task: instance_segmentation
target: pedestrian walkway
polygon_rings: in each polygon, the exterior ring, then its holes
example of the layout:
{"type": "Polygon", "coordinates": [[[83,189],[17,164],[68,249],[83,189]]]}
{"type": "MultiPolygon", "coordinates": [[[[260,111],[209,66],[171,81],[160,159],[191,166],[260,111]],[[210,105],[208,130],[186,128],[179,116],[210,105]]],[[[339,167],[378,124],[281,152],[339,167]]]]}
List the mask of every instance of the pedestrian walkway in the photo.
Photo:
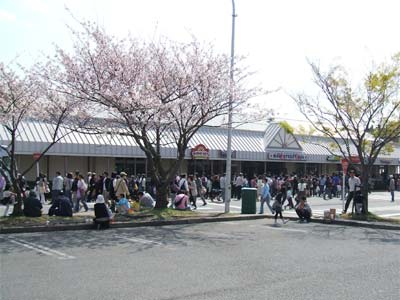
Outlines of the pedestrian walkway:
{"type": "MultiPolygon", "coordinates": [[[[400,218],[400,192],[396,192],[395,198],[396,202],[390,202],[390,194],[387,192],[374,192],[369,195],[369,211],[380,217],[387,218],[400,218]]],[[[308,201],[313,211],[313,217],[323,217],[324,211],[329,210],[332,208],[336,209],[336,213],[340,214],[343,209],[345,203],[339,198],[334,198],[325,200],[321,197],[309,197],[308,201]]],[[[198,206],[197,212],[225,212],[225,203],[219,202],[212,202],[207,200],[208,204],[207,206],[198,206]]],[[[240,213],[241,211],[242,200],[236,200],[234,197],[230,203],[230,212],[235,213],[240,213]]],[[[296,213],[294,209],[290,210],[286,209],[283,214],[290,216],[296,216],[296,213]]],[[[257,214],[259,211],[260,202],[257,202],[257,214]]],[[[264,209],[265,214],[270,214],[268,208],[264,209]]]]}

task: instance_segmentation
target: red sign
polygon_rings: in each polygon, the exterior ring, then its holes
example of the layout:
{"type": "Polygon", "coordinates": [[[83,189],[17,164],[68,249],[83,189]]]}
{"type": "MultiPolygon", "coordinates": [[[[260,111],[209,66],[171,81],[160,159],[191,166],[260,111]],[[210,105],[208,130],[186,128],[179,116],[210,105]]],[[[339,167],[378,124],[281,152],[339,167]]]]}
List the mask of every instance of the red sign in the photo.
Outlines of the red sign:
{"type": "Polygon", "coordinates": [[[42,153],[33,153],[33,159],[36,160],[40,158],[41,154],[42,153]]]}
{"type": "Polygon", "coordinates": [[[355,164],[359,164],[361,161],[359,156],[350,156],[349,158],[351,162],[355,164]]]}
{"type": "Polygon", "coordinates": [[[342,157],[341,162],[344,175],[346,172],[347,174],[347,170],[349,165],[349,161],[347,159],[343,159],[342,157]]]}
{"type": "Polygon", "coordinates": [[[203,144],[200,144],[191,149],[192,158],[195,159],[209,159],[209,149],[204,146],[203,144]]]}

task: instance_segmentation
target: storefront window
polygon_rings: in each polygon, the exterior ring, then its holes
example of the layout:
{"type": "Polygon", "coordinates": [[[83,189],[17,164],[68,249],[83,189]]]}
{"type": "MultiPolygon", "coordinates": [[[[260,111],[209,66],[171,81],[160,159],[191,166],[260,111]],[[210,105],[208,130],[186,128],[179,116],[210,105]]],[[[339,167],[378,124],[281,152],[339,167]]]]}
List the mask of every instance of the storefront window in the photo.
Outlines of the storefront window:
{"type": "Polygon", "coordinates": [[[116,158],[115,163],[115,168],[117,172],[125,171],[128,175],[132,175],[145,174],[146,170],[145,159],[137,158],[116,158]]]}

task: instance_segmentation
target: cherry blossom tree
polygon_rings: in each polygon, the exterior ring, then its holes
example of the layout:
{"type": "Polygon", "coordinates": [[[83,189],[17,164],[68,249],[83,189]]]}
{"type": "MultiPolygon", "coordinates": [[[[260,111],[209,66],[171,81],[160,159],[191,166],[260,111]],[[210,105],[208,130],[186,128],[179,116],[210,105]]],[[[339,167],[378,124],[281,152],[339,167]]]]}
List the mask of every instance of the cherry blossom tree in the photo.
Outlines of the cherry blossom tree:
{"type": "Polygon", "coordinates": [[[90,22],[81,22],[82,31],[73,31],[75,39],[74,49],[71,54],[58,47],[56,57],[48,64],[50,81],[57,86],[57,90],[84,103],[92,103],[94,108],[100,108],[107,113],[107,124],[114,124],[113,133],[131,135],[147,158],[149,172],[157,191],[156,200],[156,208],[166,207],[169,183],[176,175],[188,149],[188,143],[198,129],[214,119],[227,113],[229,105],[229,94],[234,92],[233,107],[239,109],[249,98],[258,93],[258,89],[245,87],[245,82],[249,75],[246,70],[236,65],[234,91],[231,92],[229,58],[225,55],[216,54],[210,45],[203,46],[196,39],[189,43],[178,43],[167,40],[148,43],[131,38],[119,39],[109,34],[105,30],[90,22]],[[173,164],[162,163],[162,151],[164,147],[176,147],[176,159],[173,164]]]}
{"type": "Polygon", "coordinates": [[[54,91],[49,83],[43,80],[32,70],[20,69],[18,75],[13,68],[1,62],[0,67],[0,121],[7,134],[6,143],[0,147],[8,156],[7,160],[1,160],[1,169],[3,173],[11,182],[14,191],[16,195],[16,203],[14,206],[13,215],[17,216],[22,214],[22,202],[24,195],[19,183],[18,174],[23,177],[48,151],[52,146],[74,130],[81,128],[87,124],[91,117],[86,114],[84,106],[76,104],[76,100],[67,97],[54,91]],[[16,143],[19,138],[19,133],[24,122],[34,122],[39,121],[46,123],[49,131],[43,134],[47,135],[48,141],[40,152],[40,156],[33,160],[32,162],[26,169],[20,170],[16,158],[16,143]]]}
{"type": "Polygon", "coordinates": [[[399,97],[400,77],[400,54],[396,54],[389,63],[379,65],[367,73],[362,83],[357,86],[353,84],[342,66],[333,67],[324,73],[315,63],[310,63],[314,77],[314,82],[322,93],[320,98],[302,94],[293,97],[302,113],[310,123],[315,131],[329,138],[332,143],[328,146],[334,154],[338,154],[352,162],[352,157],[356,152],[361,169],[362,191],[364,197],[363,210],[364,215],[368,213],[368,182],[372,168],[377,158],[381,154],[393,152],[393,143],[397,141],[400,135],[400,101],[399,97]]]}

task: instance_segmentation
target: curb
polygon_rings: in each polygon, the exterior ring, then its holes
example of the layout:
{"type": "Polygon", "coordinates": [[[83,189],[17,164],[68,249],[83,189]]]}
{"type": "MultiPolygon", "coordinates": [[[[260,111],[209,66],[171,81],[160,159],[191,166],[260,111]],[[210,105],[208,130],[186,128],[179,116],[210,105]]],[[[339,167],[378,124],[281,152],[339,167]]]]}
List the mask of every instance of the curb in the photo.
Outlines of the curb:
{"type": "MultiPolygon", "coordinates": [[[[148,221],[135,223],[131,222],[118,222],[110,224],[110,229],[119,228],[154,226],[182,225],[187,224],[210,223],[216,222],[239,221],[262,219],[271,219],[275,216],[267,215],[241,215],[237,216],[193,218],[188,219],[157,221],[148,221]]],[[[65,225],[43,226],[18,227],[0,228],[0,234],[23,233],[45,232],[83,230],[94,230],[94,226],[91,224],[77,224],[65,225]]],[[[358,227],[377,229],[394,230],[400,230],[400,225],[395,225],[384,223],[372,223],[360,221],[346,220],[335,220],[311,219],[311,223],[317,223],[329,225],[340,225],[358,227]]],[[[284,218],[294,221],[300,220],[296,217],[288,217],[284,218]]]]}

